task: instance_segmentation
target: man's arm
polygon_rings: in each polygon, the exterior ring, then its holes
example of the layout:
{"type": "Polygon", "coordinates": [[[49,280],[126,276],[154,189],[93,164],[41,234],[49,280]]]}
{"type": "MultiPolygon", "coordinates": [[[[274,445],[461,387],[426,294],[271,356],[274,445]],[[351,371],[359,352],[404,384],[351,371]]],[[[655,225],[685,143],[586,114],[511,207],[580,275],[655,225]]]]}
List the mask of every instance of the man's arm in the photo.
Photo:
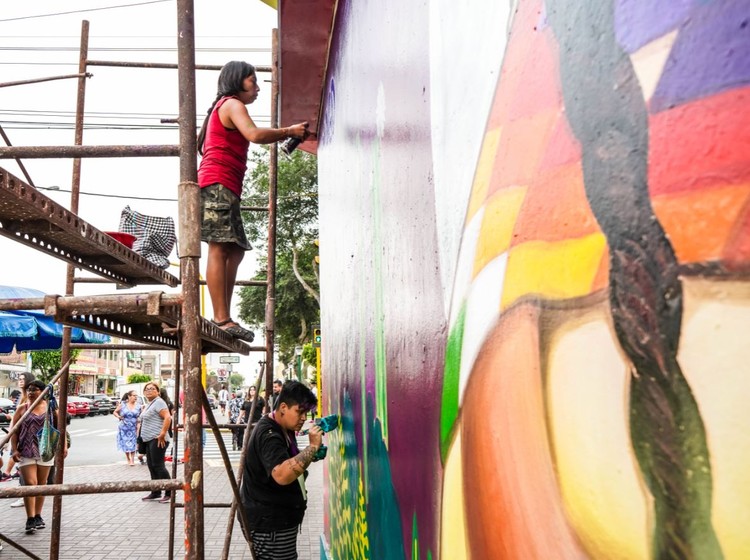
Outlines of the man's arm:
{"type": "Polygon", "coordinates": [[[287,485],[297,480],[297,478],[303,474],[312,461],[322,442],[322,431],[318,426],[314,425],[309,431],[310,445],[298,454],[274,467],[271,474],[275,482],[280,485],[287,485]]]}

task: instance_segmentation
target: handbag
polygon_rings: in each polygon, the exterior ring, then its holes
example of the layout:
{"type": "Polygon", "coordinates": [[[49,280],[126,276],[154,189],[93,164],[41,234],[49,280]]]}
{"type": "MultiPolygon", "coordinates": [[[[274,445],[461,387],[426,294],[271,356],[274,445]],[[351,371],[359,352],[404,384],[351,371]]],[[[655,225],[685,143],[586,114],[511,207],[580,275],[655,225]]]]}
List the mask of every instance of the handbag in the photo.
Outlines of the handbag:
{"type": "Polygon", "coordinates": [[[39,442],[39,451],[42,461],[50,461],[55,455],[59,443],[60,435],[59,431],[54,427],[52,417],[52,407],[48,406],[48,409],[42,429],[37,434],[39,442]]]}
{"type": "Polygon", "coordinates": [[[146,454],[147,450],[147,445],[144,441],[141,436],[137,436],[137,452],[142,455],[146,454]]]}

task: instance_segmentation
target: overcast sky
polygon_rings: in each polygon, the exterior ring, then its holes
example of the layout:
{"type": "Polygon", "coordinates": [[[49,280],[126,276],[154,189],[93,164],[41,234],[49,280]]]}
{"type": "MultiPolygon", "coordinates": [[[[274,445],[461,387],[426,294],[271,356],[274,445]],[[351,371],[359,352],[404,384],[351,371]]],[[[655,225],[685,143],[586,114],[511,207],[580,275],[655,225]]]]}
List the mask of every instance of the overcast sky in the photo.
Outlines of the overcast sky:
{"type": "MultiPolygon", "coordinates": [[[[89,59],[176,63],[176,1],[102,0],[36,0],[32,2],[4,2],[0,17],[0,83],[77,73],[82,19],[90,22],[89,59]],[[62,13],[95,8],[94,12],[62,13]]],[[[177,71],[97,67],[88,68],[94,77],[87,81],[84,145],[177,144],[179,140],[175,125],[160,125],[160,118],[178,116],[177,71]]],[[[121,209],[126,205],[145,214],[177,216],[178,158],[91,158],[82,160],[81,193],[80,204],[79,216],[101,230],[117,230],[121,209]],[[130,199],[125,196],[165,199],[161,200],[130,199]]],[[[271,30],[277,25],[277,12],[258,0],[195,0],[196,64],[219,64],[238,59],[261,65],[270,65],[271,30]]],[[[77,80],[69,79],[35,84],[0,88],[0,123],[14,146],[73,145],[77,80]]],[[[30,287],[49,293],[64,293],[66,264],[0,236],[0,254],[4,255],[0,284],[30,287]]],[[[72,161],[29,159],[23,161],[36,186],[70,190],[72,161]]],[[[196,81],[199,124],[216,93],[217,71],[198,71],[196,81]]],[[[261,96],[248,110],[259,126],[267,126],[270,113],[270,74],[259,74],[261,96]]],[[[112,285],[77,284],[76,295],[116,292],[112,285]]],[[[245,258],[238,278],[249,278],[254,270],[254,258],[245,258]]],[[[43,191],[59,202],[69,207],[69,193],[43,191]]],[[[14,161],[1,159],[0,166],[24,178],[14,161]]],[[[205,269],[205,244],[200,268],[205,269]]],[[[137,289],[142,292],[155,289],[148,286],[137,289]]]]}

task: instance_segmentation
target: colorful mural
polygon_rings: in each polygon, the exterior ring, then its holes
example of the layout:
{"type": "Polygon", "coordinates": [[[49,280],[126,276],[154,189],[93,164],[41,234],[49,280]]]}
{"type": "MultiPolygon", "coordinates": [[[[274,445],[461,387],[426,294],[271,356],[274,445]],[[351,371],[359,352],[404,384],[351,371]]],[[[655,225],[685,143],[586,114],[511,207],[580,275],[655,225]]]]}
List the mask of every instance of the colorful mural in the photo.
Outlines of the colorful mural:
{"type": "Polygon", "coordinates": [[[750,1],[689,1],[658,4],[635,1],[533,0],[454,7],[446,0],[430,4],[341,2],[334,36],[319,152],[324,349],[327,406],[342,415],[342,428],[331,436],[325,554],[334,559],[589,558],[594,559],[749,558],[750,491],[743,474],[750,466],[750,417],[744,413],[750,394],[750,283],[750,1]],[[486,30],[488,15],[495,19],[496,36],[465,38],[475,20],[486,30]],[[467,67],[450,71],[462,58],[467,67]]]}

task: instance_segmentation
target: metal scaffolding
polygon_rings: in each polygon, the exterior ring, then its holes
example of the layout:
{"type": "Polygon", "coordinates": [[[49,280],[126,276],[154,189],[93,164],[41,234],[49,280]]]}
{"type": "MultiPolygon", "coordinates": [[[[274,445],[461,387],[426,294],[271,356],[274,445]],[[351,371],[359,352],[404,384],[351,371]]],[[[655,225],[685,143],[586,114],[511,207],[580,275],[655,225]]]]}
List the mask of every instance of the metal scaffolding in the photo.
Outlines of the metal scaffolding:
{"type": "MultiPolygon", "coordinates": [[[[200,199],[197,174],[195,70],[220,70],[219,66],[195,65],[193,0],[177,0],[178,37],[178,64],[111,62],[88,59],[89,22],[82,23],[78,73],[38,80],[78,79],[74,146],[13,147],[3,132],[8,147],[0,147],[0,158],[15,158],[23,170],[21,158],[74,158],[70,208],[63,207],[34,188],[26,172],[27,183],[0,168],[0,234],[68,263],[65,294],[18,300],[0,300],[0,310],[41,309],[65,326],[62,347],[63,367],[55,378],[60,387],[58,424],[62,441],[65,437],[70,348],[175,349],[177,369],[176,396],[184,386],[183,412],[178,397],[173,417],[175,458],[179,457],[179,433],[184,433],[184,474],[177,478],[177,460],[173,461],[171,480],[117,481],[82,484],[64,484],[64,455],[56,455],[54,485],[0,488],[0,498],[39,495],[54,496],[49,559],[59,559],[63,495],[148,491],[183,490],[183,502],[179,504],[173,491],[170,508],[170,536],[168,558],[174,558],[176,508],[184,509],[185,559],[198,560],[204,557],[204,508],[229,507],[229,525],[222,558],[227,558],[234,520],[240,503],[239,486],[245,454],[243,449],[239,472],[235,475],[219,429],[243,429],[246,425],[218,425],[208,403],[201,376],[201,355],[206,352],[227,351],[247,354],[251,351],[265,351],[257,387],[265,379],[266,391],[271,394],[274,341],[277,168],[277,146],[272,143],[269,173],[269,199],[267,207],[243,207],[243,211],[268,211],[268,264],[266,281],[240,281],[238,285],[266,287],[265,346],[249,346],[231,336],[200,316],[199,272],[200,236],[198,221],[200,199]],[[167,273],[77,216],[80,190],[81,157],[173,157],[180,157],[180,176],[178,184],[180,280],[167,273]],[[180,145],[83,146],[83,127],[87,72],[90,65],[135,68],[175,68],[178,72],[180,145]],[[204,467],[202,447],[203,411],[217,440],[234,496],[232,503],[204,503],[204,467]],[[181,285],[181,294],[148,293],[100,296],[74,296],[74,285],[80,282],[108,282],[127,287],[145,284],[181,285]],[[80,327],[135,341],[141,344],[101,345],[71,345],[71,327],[80,327]],[[100,278],[75,278],[76,268],[93,273],[100,278]]],[[[278,33],[274,29],[272,41],[272,66],[255,69],[272,73],[271,127],[278,127],[278,33]]],[[[3,534],[1,538],[30,558],[37,556],[3,534]]],[[[244,526],[244,509],[239,507],[239,521],[244,526]]]]}

